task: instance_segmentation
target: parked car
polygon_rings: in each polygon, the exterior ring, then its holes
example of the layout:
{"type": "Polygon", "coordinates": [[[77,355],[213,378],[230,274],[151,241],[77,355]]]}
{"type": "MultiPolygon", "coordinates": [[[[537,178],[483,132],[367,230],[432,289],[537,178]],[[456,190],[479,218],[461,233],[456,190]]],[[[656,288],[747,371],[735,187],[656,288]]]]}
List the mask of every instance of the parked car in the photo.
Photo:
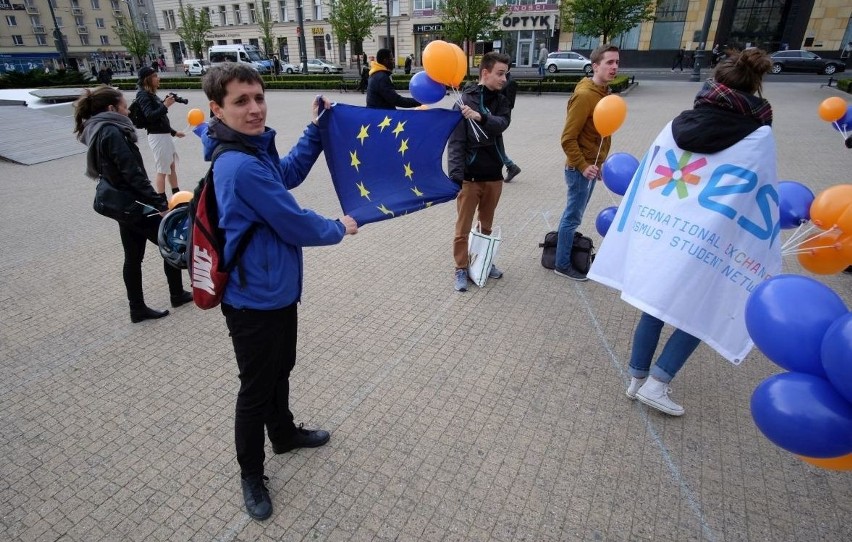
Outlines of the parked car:
{"type": "Polygon", "coordinates": [[[184,61],[184,71],[186,75],[191,76],[195,76],[204,75],[208,70],[209,72],[210,64],[206,60],[200,59],[189,59],[184,61]]]}
{"type": "Polygon", "coordinates": [[[839,72],[845,71],[846,65],[843,61],[832,59],[825,59],[812,52],[804,50],[787,50],[785,51],[779,51],[771,55],[772,63],[771,73],[776,74],[785,71],[805,71],[830,75],[839,72]]]}
{"type": "Polygon", "coordinates": [[[592,74],[592,66],[591,60],[578,53],[570,51],[563,51],[559,52],[553,52],[548,55],[545,67],[549,73],[555,73],[559,71],[581,71],[588,75],[592,74]]]}
{"type": "Polygon", "coordinates": [[[343,69],[339,66],[322,59],[312,59],[307,62],[309,73],[342,73],[343,69]]]}

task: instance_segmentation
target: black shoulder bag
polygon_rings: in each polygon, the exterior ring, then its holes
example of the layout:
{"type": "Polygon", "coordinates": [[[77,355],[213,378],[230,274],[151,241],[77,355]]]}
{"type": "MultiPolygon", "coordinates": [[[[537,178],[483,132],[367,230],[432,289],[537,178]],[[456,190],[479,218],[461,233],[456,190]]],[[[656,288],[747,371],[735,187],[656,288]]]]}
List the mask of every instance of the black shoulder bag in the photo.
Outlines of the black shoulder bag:
{"type": "MultiPolygon", "coordinates": [[[[101,173],[97,180],[96,190],[93,205],[95,212],[112,219],[123,222],[135,222],[145,217],[145,206],[138,202],[133,194],[127,191],[117,188],[101,173]]],[[[102,163],[99,148],[101,137],[99,132],[95,145],[89,148],[89,152],[94,151],[97,155],[97,163],[100,169],[102,163]]]]}

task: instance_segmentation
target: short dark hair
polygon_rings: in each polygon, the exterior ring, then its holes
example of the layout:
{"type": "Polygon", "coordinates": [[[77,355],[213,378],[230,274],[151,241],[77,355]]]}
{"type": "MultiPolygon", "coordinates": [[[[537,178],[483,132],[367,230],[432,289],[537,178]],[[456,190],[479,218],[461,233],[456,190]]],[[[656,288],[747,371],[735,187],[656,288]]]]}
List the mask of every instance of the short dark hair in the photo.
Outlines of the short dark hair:
{"type": "Polygon", "coordinates": [[[491,71],[496,63],[502,63],[507,65],[507,68],[510,64],[511,60],[509,56],[505,54],[493,51],[485,53],[482,58],[479,66],[480,72],[486,69],[491,71]]]}
{"type": "Polygon", "coordinates": [[[265,85],[263,80],[257,71],[253,68],[240,63],[227,62],[221,65],[213,67],[204,77],[202,83],[202,87],[208,99],[221,106],[227,93],[226,88],[229,83],[235,80],[246,83],[259,83],[265,92],[265,85]]]}
{"type": "Polygon", "coordinates": [[[393,61],[392,54],[391,50],[386,48],[382,48],[377,51],[376,58],[377,62],[386,66],[391,66],[393,61]]]}
{"type": "Polygon", "coordinates": [[[619,48],[617,46],[610,44],[602,44],[593,50],[590,55],[590,59],[593,64],[598,64],[602,61],[603,57],[606,52],[619,52],[619,48]]]}

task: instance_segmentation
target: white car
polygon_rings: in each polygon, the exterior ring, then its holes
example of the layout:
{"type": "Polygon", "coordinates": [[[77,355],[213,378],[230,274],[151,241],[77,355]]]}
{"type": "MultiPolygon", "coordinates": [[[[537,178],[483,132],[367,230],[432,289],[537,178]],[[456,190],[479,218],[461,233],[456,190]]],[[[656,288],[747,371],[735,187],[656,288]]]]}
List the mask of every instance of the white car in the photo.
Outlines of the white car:
{"type": "Polygon", "coordinates": [[[295,64],[289,63],[281,63],[281,73],[292,74],[296,73],[300,73],[300,66],[295,64]]]}
{"type": "Polygon", "coordinates": [[[307,62],[309,73],[342,73],[343,69],[337,65],[321,59],[312,59],[307,62]]]}
{"type": "Polygon", "coordinates": [[[545,67],[549,73],[555,73],[559,71],[581,71],[590,76],[592,72],[591,60],[578,53],[570,51],[562,51],[560,52],[553,52],[548,55],[545,67]]]}
{"type": "Polygon", "coordinates": [[[210,64],[206,60],[200,59],[192,59],[184,61],[184,71],[186,75],[191,76],[199,76],[204,75],[208,70],[209,72],[210,64]]]}

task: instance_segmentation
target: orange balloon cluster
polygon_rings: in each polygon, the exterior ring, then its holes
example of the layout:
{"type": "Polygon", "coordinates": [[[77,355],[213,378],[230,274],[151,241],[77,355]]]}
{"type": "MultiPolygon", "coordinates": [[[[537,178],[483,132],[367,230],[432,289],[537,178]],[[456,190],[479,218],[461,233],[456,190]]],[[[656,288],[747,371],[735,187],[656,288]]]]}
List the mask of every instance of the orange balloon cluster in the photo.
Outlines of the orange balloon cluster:
{"type": "Polygon", "coordinates": [[[433,40],[423,49],[422,60],[424,68],[429,78],[439,83],[457,88],[467,74],[467,58],[464,52],[458,45],[439,40],[433,40]]]}
{"type": "Polygon", "coordinates": [[[834,458],[814,458],[802,456],[797,456],[802,460],[812,465],[825,469],[843,471],[847,471],[852,470],[852,454],[846,455],[834,458]]]}
{"type": "Polygon", "coordinates": [[[810,215],[812,223],[824,232],[807,240],[799,246],[798,262],[807,270],[817,274],[836,274],[852,264],[852,184],[841,184],[828,188],[816,196],[810,207],[810,215]]]}
{"type": "Polygon", "coordinates": [[[180,205],[187,204],[192,200],[194,196],[193,192],[187,191],[178,191],[169,199],[168,204],[168,209],[171,210],[180,205]]]}
{"type": "Polygon", "coordinates": [[[626,102],[619,95],[608,95],[600,100],[597,104],[593,112],[593,121],[596,129],[601,136],[605,137],[610,136],[620,128],[626,118],[627,110],[626,102]]]}

